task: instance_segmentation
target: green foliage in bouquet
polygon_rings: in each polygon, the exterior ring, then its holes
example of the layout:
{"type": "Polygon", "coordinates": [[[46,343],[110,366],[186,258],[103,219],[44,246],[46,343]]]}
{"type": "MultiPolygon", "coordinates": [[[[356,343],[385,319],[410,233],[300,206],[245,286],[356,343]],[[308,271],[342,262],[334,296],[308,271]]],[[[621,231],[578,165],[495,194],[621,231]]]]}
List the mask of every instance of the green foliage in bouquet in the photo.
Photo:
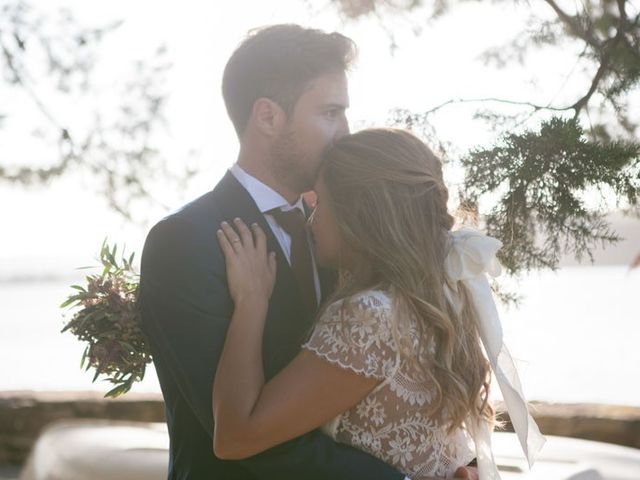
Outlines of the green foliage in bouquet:
{"type": "Polygon", "coordinates": [[[140,315],[137,304],[139,277],[132,266],[134,254],[126,259],[123,251],[120,260],[116,259],[118,246],[108,247],[106,239],[101,246],[100,258],[103,268],[102,273],[86,276],[86,286],[71,285],[75,291],[60,307],[78,308],[61,332],[69,331],[81,341],[87,344],[82,356],[81,367],[86,369],[95,368],[94,382],[101,375],[106,376],[105,380],[111,382],[114,386],[104,397],[116,397],[129,391],[134,383],[143,379],[146,367],[152,360],[148,345],[141,328],[140,315]]]}

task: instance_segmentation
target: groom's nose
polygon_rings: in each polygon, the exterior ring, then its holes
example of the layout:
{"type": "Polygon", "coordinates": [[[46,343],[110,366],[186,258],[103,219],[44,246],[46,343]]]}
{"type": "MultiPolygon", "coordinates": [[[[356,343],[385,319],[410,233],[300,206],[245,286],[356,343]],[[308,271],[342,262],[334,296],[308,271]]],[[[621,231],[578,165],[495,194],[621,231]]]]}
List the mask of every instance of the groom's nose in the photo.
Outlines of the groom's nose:
{"type": "Polygon", "coordinates": [[[350,133],[350,129],[348,121],[345,115],[342,115],[340,124],[336,131],[335,140],[339,139],[349,134],[350,133]]]}

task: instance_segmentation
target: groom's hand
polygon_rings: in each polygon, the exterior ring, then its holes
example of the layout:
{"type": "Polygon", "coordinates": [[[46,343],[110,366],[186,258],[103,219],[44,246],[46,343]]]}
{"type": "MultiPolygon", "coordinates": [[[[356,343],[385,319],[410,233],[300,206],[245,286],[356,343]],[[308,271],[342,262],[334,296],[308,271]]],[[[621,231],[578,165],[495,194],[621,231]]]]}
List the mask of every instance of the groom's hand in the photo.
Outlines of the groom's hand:
{"type": "MultiPolygon", "coordinates": [[[[478,472],[476,467],[460,467],[455,471],[453,479],[478,480],[479,480],[478,472]]],[[[444,477],[420,477],[418,478],[414,478],[411,480],[444,480],[444,477]]]]}
{"type": "Polygon", "coordinates": [[[461,467],[456,470],[453,478],[472,480],[479,480],[479,476],[478,473],[477,468],[473,467],[461,467]]]}

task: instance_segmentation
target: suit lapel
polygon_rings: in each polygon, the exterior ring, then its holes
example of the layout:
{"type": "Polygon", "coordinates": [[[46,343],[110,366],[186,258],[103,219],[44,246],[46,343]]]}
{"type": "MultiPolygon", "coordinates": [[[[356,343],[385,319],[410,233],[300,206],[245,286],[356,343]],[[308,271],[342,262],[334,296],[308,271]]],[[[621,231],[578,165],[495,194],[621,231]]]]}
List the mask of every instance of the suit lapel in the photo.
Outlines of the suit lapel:
{"type": "MultiPolygon", "coordinates": [[[[279,243],[264,216],[247,190],[242,186],[231,172],[227,172],[218,185],[216,190],[228,205],[235,216],[240,216],[247,225],[257,222],[266,234],[268,251],[276,252],[277,266],[277,275],[276,284],[280,283],[292,293],[299,289],[292,269],[279,243]]],[[[321,300],[327,297],[335,287],[336,277],[335,272],[318,267],[321,291],[321,300]]],[[[308,218],[312,209],[303,201],[303,207],[308,218]]]]}
{"type": "Polygon", "coordinates": [[[233,212],[232,215],[238,216],[248,225],[253,223],[257,223],[265,233],[267,240],[267,250],[276,253],[277,270],[276,287],[285,287],[288,289],[294,289],[298,288],[293,272],[279,243],[266,219],[247,190],[241,185],[232,173],[227,172],[216,188],[227,203],[229,207],[228,211],[233,212]]]}
{"type": "MultiPolygon", "coordinates": [[[[278,259],[278,267],[280,267],[280,259],[284,259],[285,264],[289,265],[279,244],[264,216],[249,193],[237,180],[232,173],[227,172],[216,188],[217,191],[227,204],[229,208],[227,209],[232,215],[239,216],[248,226],[256,222],[263,230],[267,238],[267,250],[276,252],[278,259]]],[[[230,218],[226,220],[234,220],[230,218]]]]}
{"type": "MultiPolygon", "coordinates": [[[[265,374],[268,378],[284,367],[297,353],[301,344],[309,333],[315,317],[315,312],[309,312],[303,303],[295,276],[277,240],[264,216],[249,193],[238,181],[232,173],[228,172],[214,189],[221,209],[227,221],[239,216],[246,224],[257,223],[266,234],[268,250],[276,252],[277,268],[276,282],[270,302],[263,340],[263,355],[265,374]]],[[[325,269],[318,269],[322,298],[326,298],[335,285],[335,274],[325,269]]]]}

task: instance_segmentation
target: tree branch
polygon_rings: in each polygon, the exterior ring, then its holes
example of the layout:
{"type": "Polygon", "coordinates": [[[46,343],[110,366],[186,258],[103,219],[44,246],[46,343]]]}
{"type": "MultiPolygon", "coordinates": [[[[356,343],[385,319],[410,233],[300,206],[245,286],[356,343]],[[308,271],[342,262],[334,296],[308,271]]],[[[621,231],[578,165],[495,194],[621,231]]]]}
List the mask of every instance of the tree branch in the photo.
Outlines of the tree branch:
{"type": "Polygon", "coordinates": [[[474,103],[491,102],[522,106],[527,106],[534,109],[536,111],[540,110],[561,111],[565,111],[573,109],[573,106],[563,107],[555,107],[548,105],[541,105],[529,102],[513,101],[514,100],[503,99],[492,97],[486,97],[488,98],[466,99],[450,99],[423,113],[426,115],[437,112],[439,110],[451,104],[466,103],[474,103]]]}
{"type": "Polygon", "coordinates": [[[618,8],[620,13],[621,25],[627,18],[625,6],[626,0],[617,0],[618,8]]]}
{"type": "Polygon", "coordinates": [[[606,72],[608,68],[608,54],[601,62],[597,72],[593,79],[590,87],[587,93],[574,104],[570,108],[574,110],[575,112],[574,118],[577,118],[580,112],[587,104],[592,96],[595,92],[601,80],[606,72]]]}
{"type": "Polygon", "coordinates": [[[601,46],[597,38],[593,36],[592,32],[584,29],[575,18],[571,16],[561,9],[554,0],[545,0],[555,12],[561,20],[570,27],[574,34],[596,49],[601,46]]]}
{"type": "Polygon", "coordinates": [[[31,87],[25,83],[20,73],[13,63],[13,56],[0,36],[0,44],[9,70],[13,73],[16,83],[18,83],[32,100],[43,115],[55,128],[61,131],[63,135],[67,131],[53,116],[31,87]]]}

